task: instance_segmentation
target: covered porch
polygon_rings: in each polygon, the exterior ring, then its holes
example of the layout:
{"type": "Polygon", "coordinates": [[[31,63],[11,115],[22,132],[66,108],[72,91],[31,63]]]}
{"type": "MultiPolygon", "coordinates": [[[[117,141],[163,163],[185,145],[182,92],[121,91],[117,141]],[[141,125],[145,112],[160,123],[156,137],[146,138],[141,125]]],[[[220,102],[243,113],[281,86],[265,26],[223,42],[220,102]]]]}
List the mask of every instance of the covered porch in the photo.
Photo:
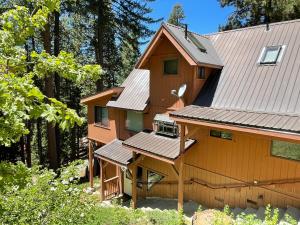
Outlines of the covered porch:
{"type": "MultiPolygon", "coordinates": [[[[177,187],[177,209],[179,210],[183,209],[184,198],[183,194],[185,181],[184,176],[184,157],[185,153],[195,142],[195,140],[188,139],[185,133],[185,126],[181,126],[180,138],[178,137],[173,138],[159,135],[154,132],[141,132],[128,139],[123,142],[123,146],[132,152],[133,157],[130,166],[132,173],[132,205],[135,209],[140,201],[138,201],[138,197],[145,197],[154,183],[149,176],[154,170],[157,174],[157,176],[164,173],[164,170],[167,166],[177,180],[175,184],[177,187]],[[138,173],[139,165],[144,166],[144,161],[148,161],[147,169],[147,173],[143,175],[141,181],[138,178],[138,173]],[[153,170],[150,164],[158,164],[163,165],[162,170],[157,169],[153,170]],[[142,190],[137,190],[138,184],[142,183],[142,190]]],[[[162,177],[162,181],[157,183],[169,185],[171,183],[165,182],[162,177]]]]}

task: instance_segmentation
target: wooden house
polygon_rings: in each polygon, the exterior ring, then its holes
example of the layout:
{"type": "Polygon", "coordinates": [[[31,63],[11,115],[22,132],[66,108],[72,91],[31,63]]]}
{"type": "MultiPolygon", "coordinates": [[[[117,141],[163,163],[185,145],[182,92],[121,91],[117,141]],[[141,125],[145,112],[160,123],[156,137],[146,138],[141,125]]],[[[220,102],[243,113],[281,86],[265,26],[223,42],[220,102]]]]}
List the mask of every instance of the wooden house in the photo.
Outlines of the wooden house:
{"type": "Polygon", "coordinates": [[[178,199],[178,209],[182,208],[184,200],[193,200],[209,207],[222,207],[226,204],[238,207],[259,207],[270,203],[274,206],[281,207],[291,206],[300,207],[300,20],[270,24],[269,29],[264,25],[204,35],[200,35],[183,28],[163,23],[134,69],[122,85],[83,99],[82,103],[88,106],[88,127],[90,171],[90,182],[93,187],[93,159],[100,161],[101,199],[108,199],[123,192],[131,196],[135,208],[138,198],[157,197],[178,199]]]}

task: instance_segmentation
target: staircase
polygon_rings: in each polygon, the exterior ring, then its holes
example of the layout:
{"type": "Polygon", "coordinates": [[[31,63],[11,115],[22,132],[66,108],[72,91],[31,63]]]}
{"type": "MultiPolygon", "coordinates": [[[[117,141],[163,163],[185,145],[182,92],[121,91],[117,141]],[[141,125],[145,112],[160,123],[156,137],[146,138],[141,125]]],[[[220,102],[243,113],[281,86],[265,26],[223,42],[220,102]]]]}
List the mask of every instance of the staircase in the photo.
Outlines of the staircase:
{"type": "MultiPolygon", "coordinates": [[[[286,219],[286,215],[288,215],[294,219],[297,223],[295,224],[300,225],[300,209],[292,207],[288,207],[285,209],[281,208],[277,208],[279,209],[279,225],[288,225],[292,223],[288,223],[286,219]]],[[[235,218],[238,218],[238,215],[244,214],[247,215],[253,214],[256,215],[256,218],[262,221],[264,221],[265,215],[265,211],[266,207],[260,207],[257,209],[252,208],[248,207],[249,208],[244,209],[237,207],[231,210],[235,218]]]]}

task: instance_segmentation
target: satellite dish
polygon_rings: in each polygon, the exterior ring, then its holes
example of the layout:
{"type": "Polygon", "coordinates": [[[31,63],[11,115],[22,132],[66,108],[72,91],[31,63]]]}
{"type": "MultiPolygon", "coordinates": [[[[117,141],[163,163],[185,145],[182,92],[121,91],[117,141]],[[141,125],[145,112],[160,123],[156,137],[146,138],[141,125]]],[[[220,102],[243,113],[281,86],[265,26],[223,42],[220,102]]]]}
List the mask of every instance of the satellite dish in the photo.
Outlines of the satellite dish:
{"type": "Polygon", "coordinates": [[[178,96],[179,98],[183,97],[184,93],[185,94],[187,86],[188,85],[185,84],[181,85],[178,91],[178,96]]]}

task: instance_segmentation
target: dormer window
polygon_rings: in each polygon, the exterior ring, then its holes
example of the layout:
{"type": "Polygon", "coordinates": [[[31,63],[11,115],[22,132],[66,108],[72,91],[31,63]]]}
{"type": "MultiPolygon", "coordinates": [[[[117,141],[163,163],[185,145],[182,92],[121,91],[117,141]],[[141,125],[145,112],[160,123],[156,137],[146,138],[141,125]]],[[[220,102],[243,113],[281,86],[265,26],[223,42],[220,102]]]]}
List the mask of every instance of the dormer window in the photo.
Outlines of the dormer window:
{"type": "Polygon", "coordinates": [[[206,79],[205,73],[206,73],[205,67],[201,66],[202,67],[198,67],[198,79],[206,79]]]}
{"type": "Polygon", "coordinates": [[[164,60],[164,74],[167,75],[174,75],[178,74],[178,59],[167,59],[169,60],[164,60]]]}
{"type": "Polygon", "coordinates": [[[270,47],[265,47],[262,53],[260,61],[260,64],[275,64],[279,61],[282,54],[283,48],[283,46],[268,46],[270,47]]]}

